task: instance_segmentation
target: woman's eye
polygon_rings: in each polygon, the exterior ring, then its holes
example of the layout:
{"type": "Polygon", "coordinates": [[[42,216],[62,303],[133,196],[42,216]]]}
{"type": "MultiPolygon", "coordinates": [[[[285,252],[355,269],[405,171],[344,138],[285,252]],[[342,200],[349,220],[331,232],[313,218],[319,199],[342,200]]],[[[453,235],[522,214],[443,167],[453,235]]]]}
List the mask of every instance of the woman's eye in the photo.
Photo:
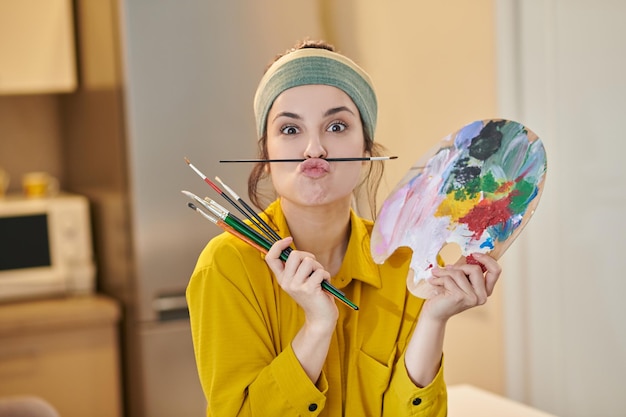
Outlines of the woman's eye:
{"type": "Polygon", "coordinates": [[[282,128],[281,129],[281,133],[287,135],[291,135],[296,134],[300,131],[298,131],[297,127],[293,126],[286,126],[282,128]]]}
{"type": "Polygon", "coordinates": [[[347,127],[345,123],[341,122],[334,122],[328,127],[327,131],[332,132],[340,132],[344,131],[347,127]]]}

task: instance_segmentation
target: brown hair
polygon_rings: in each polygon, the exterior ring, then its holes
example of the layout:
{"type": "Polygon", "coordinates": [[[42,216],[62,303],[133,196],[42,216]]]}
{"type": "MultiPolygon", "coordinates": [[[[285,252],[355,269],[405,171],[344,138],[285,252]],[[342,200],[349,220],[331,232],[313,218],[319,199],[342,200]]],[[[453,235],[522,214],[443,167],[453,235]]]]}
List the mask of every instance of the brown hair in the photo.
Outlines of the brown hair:
{"type": "MultiPolygon", "coordinates": [[[[358,201],[361,197],[361,190],[364,189],[366,201],[369,207],[371,218],[374,219],[377,211],[376,200],[376,194],[384,173],[384,163],[380,161],[371,161],[369,165],[368,169],[364,171],[364,176],[353,192],[354,197],[357,202],[356,206],[359,207],[358,201]]],[[[267,163],[256,163],[253,167],[248,180],[248,195],[251,202],[259,208],[264,209],[268,203],[277,197],[274,192],[267,193],[260,190],[260,183],[269,178],[269,171],[265,169],[267,163]]],[[[305,40],[298,43],[292,48],[283,53],[276,56],[266,69],[274,62],[283,56],[291,52],[301,49],[312,48],[325,49],[336,53],[336,51],[333,45],[320,40],[305,40]]],[[[385,150],[383,146],[375,142],[370,138],[365,129],[363,129],[364,141],[366,154],[373,156],[382,156],[385,150]]],[[[258,142],[258,159],[269,159],[266,143],[267,143],[267,135],[265,132],[258,142]]]]}

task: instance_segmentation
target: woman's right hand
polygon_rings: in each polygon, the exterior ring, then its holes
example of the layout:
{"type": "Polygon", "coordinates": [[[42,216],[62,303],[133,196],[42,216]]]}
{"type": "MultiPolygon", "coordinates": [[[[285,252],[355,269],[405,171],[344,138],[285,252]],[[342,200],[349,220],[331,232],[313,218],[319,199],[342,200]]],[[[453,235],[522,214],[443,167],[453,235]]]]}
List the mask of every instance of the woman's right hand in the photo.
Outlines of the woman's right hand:
{"type": "Polygon", "coordinates": [[[308,323],[334,327],[338,316],[338,310],[333,297],[322,289],[321,284],[323,280],[330,281],[330,275],[311,253],[295,250],[291,252],[285,263],[280,258],[280,253],[289,247],[293,240],[290,236],[274,243],[266,255],[265,260],[277,279],[280,286],[303,308],[308,323]]]}

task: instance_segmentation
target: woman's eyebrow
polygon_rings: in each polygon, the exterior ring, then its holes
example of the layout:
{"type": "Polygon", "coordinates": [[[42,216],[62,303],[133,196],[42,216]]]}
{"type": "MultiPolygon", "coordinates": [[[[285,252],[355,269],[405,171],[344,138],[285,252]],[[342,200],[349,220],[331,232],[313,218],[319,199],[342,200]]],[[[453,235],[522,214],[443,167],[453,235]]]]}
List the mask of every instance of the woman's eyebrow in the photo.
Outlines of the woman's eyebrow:
{"type": "Polygon", "coordinates": [[[273,120],[274,121],[279,118],[282,117],[286,117],[294,119],[301,119],[301,118],[298,114],[290,112],[288,112],[284,111],[286,112],[281,112],[276,115],[273,120]]]}
{"type": "Polygon", "coordinates": [[[343,111],[346,111],[354,115],[354,114],[352,111],[352,110],[345,106],[339,106],[341,107],[332,108],[325,112],[324,116],[328,116],[336,114],[343,111]]]}
{"type": "MultiPolygon", "coordinates": [[[[338,107],[332,108],[328,110],[324,113],[324,118],[341,112],[346,111],[354,115],[354,112],[346,106],[340,106],[338,107]]],[[[302,119],[301,116],[295,113],[285,111],[279,113],[274,117],[273,121],[281,117],[286,117],[298,120],[302,119]]]]}

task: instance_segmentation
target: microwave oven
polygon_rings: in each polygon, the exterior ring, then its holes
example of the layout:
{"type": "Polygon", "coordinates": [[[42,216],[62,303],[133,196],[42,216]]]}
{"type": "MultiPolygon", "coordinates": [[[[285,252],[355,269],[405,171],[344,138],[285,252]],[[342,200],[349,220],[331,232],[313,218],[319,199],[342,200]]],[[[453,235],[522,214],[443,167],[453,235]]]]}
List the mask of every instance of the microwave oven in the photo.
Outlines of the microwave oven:
{"type": "Polygon", "coordinates": [[[89,205],[87,198],[80,195],[62,193],[52,197],[32,198],[16,195],[0,198],[0,302],[4,302],[23,299],[86,294],[93,293],[95,285],[95,265],[93,259],[93,249],[89,205]]]}

